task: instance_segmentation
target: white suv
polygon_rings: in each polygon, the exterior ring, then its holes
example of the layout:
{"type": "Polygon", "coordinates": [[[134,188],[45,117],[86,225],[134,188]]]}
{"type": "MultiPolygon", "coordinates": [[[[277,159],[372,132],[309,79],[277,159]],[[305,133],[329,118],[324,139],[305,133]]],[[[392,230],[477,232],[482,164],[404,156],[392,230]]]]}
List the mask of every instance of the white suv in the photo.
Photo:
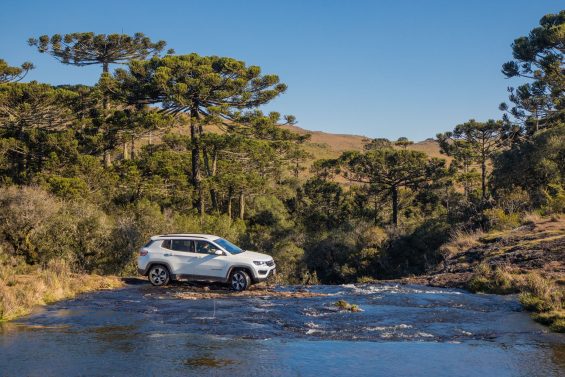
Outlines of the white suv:
{"type": "Polygon", "coordinates": [[[138,259],[138,273],[148,277],[150,282],[156,286],[165,285],[171,280],[207,281],[229,283],[233,290],[242,291],[248,288],[251,284],[263,281],[275,274],[276,267],[272,257],[268,255],[250,251],[246,251],[218,236],[202,234],[169,234],[150,237],[150,241],[141,248],[138,259]]]}

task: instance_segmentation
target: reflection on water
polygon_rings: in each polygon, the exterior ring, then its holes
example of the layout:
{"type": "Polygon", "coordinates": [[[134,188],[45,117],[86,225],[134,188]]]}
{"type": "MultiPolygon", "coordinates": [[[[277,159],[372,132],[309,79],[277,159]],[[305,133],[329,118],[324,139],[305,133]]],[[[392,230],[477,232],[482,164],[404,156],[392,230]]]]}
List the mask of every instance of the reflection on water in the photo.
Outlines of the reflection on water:
{"type": "Polygon", "coordinates": [[[214,368],[225,367],[232,364],[236,363],[236,361],[227,359],[220,359],[209,357],[197,357],[195,358],[190,358],[185,360],[184,364],[188,366],[195,367],[202,367],[205,369],[210,368],[214,368]]]}
{"type": "MultiPolygon", "coordinates": [[[[85,295],[75,300],[59,303],[14,323],[0,324],[0,375],[58,376],[63,375],[263,375],[447,376],[565,376],[565,336],[550,333],[527,317],[513,297],[473,295],[460,291],[414,286],[382,285],[340,286],[318,286],[311,289],[325,296],[302,298],[230,297],[213,300],[180,300],[147,286],[133,286],[122,290],[85,295]],[[337,310],[333,303],[340,299],[359,305],[364,312],[354,313],[337,310]]],[[[290,291],[294,287],[280,287],[290,291]]]]}

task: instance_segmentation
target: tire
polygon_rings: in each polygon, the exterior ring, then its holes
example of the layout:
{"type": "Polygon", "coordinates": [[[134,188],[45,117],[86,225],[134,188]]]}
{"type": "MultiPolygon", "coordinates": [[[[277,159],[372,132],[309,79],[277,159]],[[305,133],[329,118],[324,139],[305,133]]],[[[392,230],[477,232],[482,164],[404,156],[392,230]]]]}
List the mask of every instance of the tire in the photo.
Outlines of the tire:
{"type": "Polygon", "coordinates": [[[242,270],[236,270],[231,273],[230,279],[230,286],[232,290],[237,291],[243,291],[247,289],[251,284],[251,279],[249,275],[246,271],[242,270]]]}
{"type": "Polygon", "coordinates": [[[148,277],[150,282],[153,286],[163,286],[167,284],[170,280],[170,274],[168,269],[166,266],[158,264],[151,267],[148,273],[148,277]]]}

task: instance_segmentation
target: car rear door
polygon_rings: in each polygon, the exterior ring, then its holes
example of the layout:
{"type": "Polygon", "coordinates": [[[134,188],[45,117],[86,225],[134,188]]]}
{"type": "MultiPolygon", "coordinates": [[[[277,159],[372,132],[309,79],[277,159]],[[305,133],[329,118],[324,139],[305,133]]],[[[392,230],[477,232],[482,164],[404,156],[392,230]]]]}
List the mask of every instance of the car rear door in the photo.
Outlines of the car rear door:
{"type": "Polygon", "coordinates": [[[170,271],[176,275],[192,275],[193,274],[191,267],[198,258],[198,256],[194,251],[194,242],[189,239],[171,239],[163,242],[162,247],[165,251],[163,255],[173,271],[170,271]]]}

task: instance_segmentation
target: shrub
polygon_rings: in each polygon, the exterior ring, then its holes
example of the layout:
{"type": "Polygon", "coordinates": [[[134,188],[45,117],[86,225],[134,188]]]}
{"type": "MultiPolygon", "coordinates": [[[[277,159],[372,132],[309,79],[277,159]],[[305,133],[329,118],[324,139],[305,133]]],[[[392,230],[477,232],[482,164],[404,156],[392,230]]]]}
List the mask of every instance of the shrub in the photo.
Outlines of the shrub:
{"type": "Polygon", "coordinates": [[[484,263],[482,263],[476,266],[472,276],[467,284],[468,289],[474,292],[504,294],[517,293],[519,290],[519,280],[513,275],[512,270],[507,267],[501,266],[492,267],[484,263]]]}
{"type": "Polygon", "coordinates": [[[527,275],[525,279],[520,298],[523,305],[529,310],[537,312],[545,312],[553,310],[558,310],[563,309],[565,297],[562,289],[551,280],[543,277],[539,273],[533,272],[527,275]]]}
{"type": "Polygon", "coordinates": [[[31,239],[38,251],[38,262],[45,266],[53,259],[64,259],[74,270],[91,272],[98,269],[104,258],[109,252],[109,237],[111,230],[111,221],[99,208],[91,204],[82,202],[67,202],[58,212],[51,216],[43,227],[33,235],[31,239]]]}
{"type": "Polygon", "coordinates": [[[485,216],[488,228],[492,230],[502,230],[513,229],[519,226],[521,222],[521,214],[516,212],[510,213],[506,213],[503,209],[499,208],[492,208],[484,211],[485,216]]]}
{"type": "Polygon", "coordinates": [[[39,232],[43,230],[51,217],[61,208],[61,202],[57,200],[40,188],[34,187],[20,187],[11,186],[0,189],[0,234],[8,251],[16,255],[23,256],[28,263],[37,263],[39,258],[37,246],[32,242],[32,238],[39,232]]]}

